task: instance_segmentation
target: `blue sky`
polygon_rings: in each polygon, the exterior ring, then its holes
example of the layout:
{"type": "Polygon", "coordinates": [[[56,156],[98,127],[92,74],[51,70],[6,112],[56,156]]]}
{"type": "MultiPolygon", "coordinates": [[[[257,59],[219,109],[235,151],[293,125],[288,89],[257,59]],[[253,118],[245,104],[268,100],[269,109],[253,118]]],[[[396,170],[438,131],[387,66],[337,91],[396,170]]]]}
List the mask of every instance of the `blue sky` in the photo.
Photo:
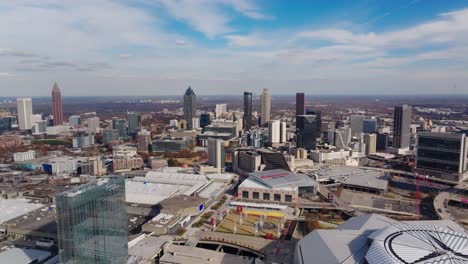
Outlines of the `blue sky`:
{"type": "Polygon", "coordinates": [[[49,94],[54,81],[58,81],[65,95],[180,95],[190,84],[198,94],[239,94],[246,89],[258,93],[266,86],[275,94],[291,93],[302,91],[311,94],[343,94],[468,93],[468,1],[445,0],[340,1],[220,0],[79,0],[12,0],[0,2],[0,92],[2,96],[41,96],[49,94]]]}

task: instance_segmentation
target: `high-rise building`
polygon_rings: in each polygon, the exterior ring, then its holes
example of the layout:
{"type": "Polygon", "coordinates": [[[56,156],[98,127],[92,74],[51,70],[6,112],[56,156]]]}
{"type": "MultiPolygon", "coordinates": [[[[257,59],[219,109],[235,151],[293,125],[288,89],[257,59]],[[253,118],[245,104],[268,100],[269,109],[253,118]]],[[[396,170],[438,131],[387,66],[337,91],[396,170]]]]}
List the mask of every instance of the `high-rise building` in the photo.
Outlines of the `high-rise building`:
{"type": "Polygon", "coordinates": [[[389,139],[389,135],[387,133],[381,134],[383,133],[378,133],[377,136],[377,144],[376,149],[379,151],[386,151],[388,146],[389,139]]]}
{"type": "Polygon", "coordinates": [[[300,115],[296,117],[297,139],[297,148],[303,148],[307,150],[314,150],[316,147],[316,140],[319,135],[317,135],[317,115],[300,115]]]}
{"type": "Polygon", "coordinates": [[[275,144],[280,143],[281,139],[281,124],[280,120],[274,120],[269,122],[269,139],[270,143],[275,144]]]}
{"type": "Polygon", "coordinates": [[[211,124],[211,120],[210,115],[209,113],[204,113],[200,114],[200,126],[201,128],[205,128],[207,126],[211,124]]]}
{"type": "Polygon", "coordinates": [[[72,144],[73,148],[86,148],[91,146],[94,145],[95,141],[94,135],[89,135],[82,134],[75,136],[72,140],[72,144]]]}
{"type": "Polygon", "coordinates": [[[88,133],[93,134],[99,133],[100,131],[100,121],[99,117],[95,116],[87,119],[88,133]]]}
{"type": "Polygon", "coordinates": [[[216,104],[215,109],[215,118],[220,118],[227,113],[227,104],[216,104]]]}
{"type": "Polygon", "coordinates": [[[303,115],[305,114],[305,97],[304,93],[296,93],[296,116],[303,115]]]}
{"type": "Polygon", "coordinates": [[[30,98],[18,98],[17,101],[18,124],[20,130],[26,130],[31,129],[33,125],[32,118],[33,113],[32,106],[32,99],[30,98]]]}
{"type": "Polygon", "coordinates": [[[0,133],[12,130],[14,125],[17,125],[17,118],[14,116],[2,116],[4,117],[0,117],[0,133]]]}
{"type": "Polygon", "coordinates": [[[244,92],[244,119],[243,117],[244,125],[244,130],[249,131],[252,127],[252,93],[250,92],[244,92]]]}
{"type": "Polygon", "coordinates": [[[124,177],[110,176],[80,186],[56,195],[58,239],[60,263],[68,264],[89,263],[112,264],[121,263],[125,263],[128,254],[127,219],[125,200],[125,181],[124,177]]]}
{"type": "Polygon", "coordinates": [[[151,134],[150,132],[146,130],[143,130],[138,132],[137,137],[138,152],[148,152],[148,148],[151,143],[151,134]]]}
{"type": "Polygon", "coordinates": [[[112,142],[114,141],[118,141],[120,137],[119,134],[119,130],[115,129],[104,129],[102,132],[102,142],[103,144],[107,144],[112,142]]]}
{"type": "Polygon", "coordinates": [[[225,148],[224,141],[220,139],[208,138],[207,142],[208,156],[208,164],[213,166],[218,169],[218,172],[221,172],[222,168],[224,168],[225,164],[225,148]]]}
{"type": "Polygon", "coordinates": [[[139,127],[139,117],[137,113],[133,112],[128,112],[127,115],[128,133],[128,134],[132,136],[136,135],[137,132],[139,127]]]}
{"type": "Polygon", "coordinates": [[[69,118],[69,125],[72,126],[77,126],[81,125],[81,117],[78,115],[71,115],[69,118]]]}
{"type": "Polygon", "coordinates": [[[412,107],[408,105],[404,105],[400,106],[395,106],[394,113],[393,137],[393,148],[408,148],[410,145],[411,134],[410,127],[411,125],[412,107]]]}
{"type": "Polygon", "coordinates": [[[187,129],[192,130],[190,129],[193,129],[192,123],[193,125],[192,120],[195,116],[196,112],[196,96],[194,92],[190,86],[189,86],[184,95],[184,113],[185,119],[187,122],[187,129]]]}
{"type": "Polygon", "coordinates": [[[281,143],[285,143],[287,140],[287,126],[286,122],[281,122],[280,125],[280,141],[281,143]]]}
{"type": "Polygon", "coordinates": [[[448,133],[426,132],[420,132],[417,134],[416,155],[416,167],[421,173],[447,180],[458,182],[468,177],[468,137],[462,133],[448,133]]]}
{"type": "Polygon", "coordinates": [[[312,109],[307,109],[306,111],[306,115],[314,115],[316,116],[317,124],[317,129],[316,133],[318,136],[319,138],[322,134],[322,125],[321,112],[320,110],[312,109]]]}
{"type": "Polygon", "coordinates": [[[363,124],[365,117],[366,116],[360,115],[351,115],[349,120],[352,133],[352,136],[355,137],[360,138],[362,133],[363,133],[363,124]]]}
{"type": "Polygon", "coordinates": [[[377,138],[376,134],[365,134],[363,140],[364,140],[365,148],[365,154],[367,155],[371,155],[375,153],[376,153],[377,138]]]}
{"type": "Polygon", "coordinates": [[[52,108],[53,122],[54,126],[62,125],[64,121],[64,118],[62,104],[62,98],[60,89],[57,83],[54,83],[54,85],[52,91],[52,108]]]}
{"type": "Polygon", "coordinates": [[[350,145],[352,134],[352,129],[349,127],[342,127],[342,128],[334,130],[333,141],[333,145],[340,149],[348,148],[349,143],[350,145]]]}
{"type": "Polygon", "coordinates": [[[128,124],[126,119],[123,119],[113,118],[112,123],[113,129],[115,129],[119,131],[119,135],[120,139],[126,139],[128,136],[128,124]]]}
{"type": "Polygon", "coordinates": [[[376,133],[377,131],[377,121],[374,117],[373,119],[364,119],[363,122],[363,133],[370,133],[368,134],[376,133]]]}
{"type": "Polygon", "coordinates": [[[195,117],[193,118],[192,119],[192,129],[194,129],[195,130],[200,128],[200,118],[195,117]]]}
{"type": "Polygon", "coordinates": [[[270,91],[266,88],[264,88],[261,97],[261,125],[268,124],[270,120],[271,112],[271,95],[270,91]]]}

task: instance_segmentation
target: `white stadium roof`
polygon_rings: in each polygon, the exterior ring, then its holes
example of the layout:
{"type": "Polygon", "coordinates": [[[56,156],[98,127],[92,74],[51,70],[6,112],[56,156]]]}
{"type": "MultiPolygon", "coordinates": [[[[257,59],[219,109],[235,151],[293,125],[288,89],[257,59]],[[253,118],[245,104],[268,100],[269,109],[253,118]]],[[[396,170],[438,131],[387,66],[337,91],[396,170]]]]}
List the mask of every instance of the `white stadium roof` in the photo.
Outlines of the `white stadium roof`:
{"type": "Polygon", "coordinates": [[[308,263],[340,263],[399,264],[407,263],[444,264],[468,263],[468,236],[464,229],[451,221],[444,220],[399,222],[380,215],[371,214],[352,218],[334,230],[316,230],[299,241],[296,247],[295,263],[303,264],[308,263]]]}

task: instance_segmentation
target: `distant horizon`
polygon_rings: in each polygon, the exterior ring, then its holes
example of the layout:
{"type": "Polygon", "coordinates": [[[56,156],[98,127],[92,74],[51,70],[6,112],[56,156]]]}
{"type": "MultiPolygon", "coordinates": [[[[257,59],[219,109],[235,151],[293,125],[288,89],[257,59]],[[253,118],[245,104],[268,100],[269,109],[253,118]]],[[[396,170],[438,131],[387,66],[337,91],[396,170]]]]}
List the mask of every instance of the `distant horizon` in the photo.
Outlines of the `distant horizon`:
{"type": "Polygon", "coordinates": [[[259,87],[250,90],[258,95],[264,87],[270,88],[272,94],[282,95],[286,91],[302,91],[310,95],[327,93],[331,95],[375,94],[379,96],[387,94],[468,94],[468,0],[451,1],[429,0],[355,1],[289,1],[237,0],[209,1],[182,0],[120,1],[105,0],[60,1],[9,0],[0,2],[0,29],[0,95],[20,97],[29,96],[47,96],[56,80],[65,96],[101,96],[112,95],[125,96],[180,95],[190,84],[200,96],[225,93],[234,94],[242,93],[245,87],[259,87]]]}

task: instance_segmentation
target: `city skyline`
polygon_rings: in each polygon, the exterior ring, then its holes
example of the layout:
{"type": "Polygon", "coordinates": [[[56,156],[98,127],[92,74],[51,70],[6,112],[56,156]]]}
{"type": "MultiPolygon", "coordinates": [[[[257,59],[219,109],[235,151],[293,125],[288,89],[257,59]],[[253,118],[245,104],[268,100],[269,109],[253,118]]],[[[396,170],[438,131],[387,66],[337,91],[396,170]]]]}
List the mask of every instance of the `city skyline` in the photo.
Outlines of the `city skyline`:
{"type": "Polygon", "coordinates": [[[441,4],[437,1],[363,1],[348,3],[298,1],[292,6],[283,1],[272,2],[258,1],[202,1],[197,4],[187,1],[140,1],[130,4],[124,1],[115,2],[106,0],[70,2],[52,0],[40,3],[29,1],[10,1],[0,4],[0,23],[9,27],[0,27],[0,93],[15,92],[14,96],[45,96],[51,83],[56,80],[66,89],[67,96],[144,95],[180,95],[188,85],[196,87],[198,94],[237,94],[243,91],[268,87],[273,95],[291,89],[303,91],[308,94],[381,94],[466,93],[466,54],[468,7],[468,1],[454,1],[441,4]],[[104,12],[113,16],[101,16],[104,12]]]}

